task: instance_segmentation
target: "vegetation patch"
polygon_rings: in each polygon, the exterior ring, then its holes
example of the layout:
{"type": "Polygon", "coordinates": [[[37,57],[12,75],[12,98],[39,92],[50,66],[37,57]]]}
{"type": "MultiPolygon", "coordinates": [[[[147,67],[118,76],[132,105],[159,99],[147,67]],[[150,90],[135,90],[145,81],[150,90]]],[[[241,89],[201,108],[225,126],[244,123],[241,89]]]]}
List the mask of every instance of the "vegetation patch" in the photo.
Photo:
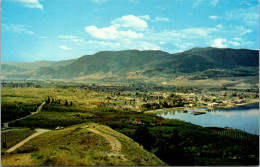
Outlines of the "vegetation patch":
{"type": "Polygon", "coordinates": [[[3,153],[10,148],[21,141],[34,133],[35,133],[35,130],[31,130],[28,128],[24,129],[15,129],[10,131],[2,132],[1,133],[1,153],[3,153]]]}

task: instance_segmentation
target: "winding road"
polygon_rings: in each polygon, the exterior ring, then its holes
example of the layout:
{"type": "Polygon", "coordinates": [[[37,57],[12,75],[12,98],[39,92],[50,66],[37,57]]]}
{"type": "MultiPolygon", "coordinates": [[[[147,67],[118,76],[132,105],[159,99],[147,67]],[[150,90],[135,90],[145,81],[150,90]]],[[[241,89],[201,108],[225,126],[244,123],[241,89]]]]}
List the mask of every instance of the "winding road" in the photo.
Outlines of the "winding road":
{"type": "Polygon", "coordinates": [[[14,120],[13,120],[9,122],[4,123],[3,126],[4,128],[8,128],[9,127],[9,123],[15,121],[24,119],[32,115],[39,113],[42,109],[42,108],[46,103],[47,102],[43,102],[37,109],[35,112],[31,112],[31,114],[21,118],[14,120]]]}
{"type": "Polygon", "coordinates": [[[10,148],[6,151],[6,153],[10,153],[14,151],[18,148],[20,147],[33,138],[39,135],[48,131],[49,131],[51,130],[43,129],[36,129],[36,133],[33,134],[25,139],[14,146],[10,148]]]}

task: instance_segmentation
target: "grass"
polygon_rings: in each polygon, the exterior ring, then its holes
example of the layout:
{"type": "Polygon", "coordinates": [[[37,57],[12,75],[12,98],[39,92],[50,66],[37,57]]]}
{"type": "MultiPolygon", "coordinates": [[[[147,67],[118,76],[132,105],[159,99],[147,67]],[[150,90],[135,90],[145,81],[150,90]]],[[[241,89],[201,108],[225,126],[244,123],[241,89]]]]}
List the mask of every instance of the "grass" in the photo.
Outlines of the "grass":
{"type": "Polygon", "coordinates": [[[33,161],[32,157],[31,159],[31,154],[29,153],[25,153],[23,154],[19,154],[3,155],[1,157],[1,165],[4,166],[38,166],[37,162],[33,161]]]}
{"type": "Polygon", "coordinates": [[[126,158],[131,160],[134,161],[134,164],[140,166],[145,165],[149,165],[153,166],[155,165],[159,166],[166,165],[165,163],[158,158],[153,154],[144,149],[144,148],[130,138],[118,132],[113,130],[110,128],[109,127],[100,125],[100,126],[97,127],[98,130],[106,134],[107,134],[111,135],[115,137],[121,142],[122,146],[122,154],[124,154],[126,158]]]}
{"type": "Polygon", "coordinates": [[[35,133],[35,130],[25,129],[17,129],[19,130],[15,130],[4,132],[1,133],[1,153],[5,152],[7,150],[11,147],[18,143],[32,134],[35,133]],[[5,142],[6,144],[6,148],[3,148],[3,143],[5,142]]]}
{"type": "Polygon", "coordinates": [[[34,163],[42,165],[51,166],[70,166],[103,165],[104,166],[111,165],[165,165],[162,161],[152,154],[145,150],[131,139],[105,126],[91,123],[92,124],[83,124],[71,126],[62,130],[54,131],[47,132],[31,140],[15,151],[19,154],[24,153],[31,153],[32,158],[34,163]],[[90,126],[94,125],[98,126],[98,130],[102,132],[116,137],[122,144],[122,152],[129,161],[123,160],[115,156],[109,156],[108,153],[110,153],[110,145],[106,139],[96,134],[91,132],[87,128],[83,128],[87,125],[90,126]]]}

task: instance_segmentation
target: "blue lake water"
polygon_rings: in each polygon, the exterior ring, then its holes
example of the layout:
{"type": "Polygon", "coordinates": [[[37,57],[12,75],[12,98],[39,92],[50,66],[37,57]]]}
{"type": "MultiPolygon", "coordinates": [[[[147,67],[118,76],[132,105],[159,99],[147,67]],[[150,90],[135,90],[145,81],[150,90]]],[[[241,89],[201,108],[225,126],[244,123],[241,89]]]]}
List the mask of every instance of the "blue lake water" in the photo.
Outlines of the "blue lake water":
{"type": "Polygon", "coordinates": [[[205,127],[231,127],[231,128],[243,130],[249,133],[259,135],[259,104],[257,103],[253,103],[255,104],[250,104],[243,106],[236,107],[227,109],[218,109],[210,111],[206,111],[205,108],[201,108],[201,110],[195,110],[196,111],[200,111],[204,109],[206,112],[206,114],[198,115],[193,115],[192,112],[194,110],[186,109],[189,111],[186,113],[180,112],[172,110],[173,111],[166,111],[162,113],[156,114],[159,116],[166,118],[173,119],[177,119],[192,123],[198,125],[205,127]]]}

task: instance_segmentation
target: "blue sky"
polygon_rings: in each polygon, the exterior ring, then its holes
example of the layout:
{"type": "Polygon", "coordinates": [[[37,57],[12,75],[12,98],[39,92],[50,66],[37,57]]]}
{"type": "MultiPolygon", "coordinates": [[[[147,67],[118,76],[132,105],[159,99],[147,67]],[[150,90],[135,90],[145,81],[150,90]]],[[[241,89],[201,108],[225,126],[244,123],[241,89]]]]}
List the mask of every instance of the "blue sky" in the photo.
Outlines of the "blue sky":
{"type": "Polygon", "coordinates": [[[161,50],[173,53],[184,51],[196,47],[238,48],[259,49],[259,4],[258,0],[2,0],[1,21],[1,61],[22,61],[53,60],[62,60],[75,58],[105,50],[125,50],[129,49],[148,50],[161,50]]]}

